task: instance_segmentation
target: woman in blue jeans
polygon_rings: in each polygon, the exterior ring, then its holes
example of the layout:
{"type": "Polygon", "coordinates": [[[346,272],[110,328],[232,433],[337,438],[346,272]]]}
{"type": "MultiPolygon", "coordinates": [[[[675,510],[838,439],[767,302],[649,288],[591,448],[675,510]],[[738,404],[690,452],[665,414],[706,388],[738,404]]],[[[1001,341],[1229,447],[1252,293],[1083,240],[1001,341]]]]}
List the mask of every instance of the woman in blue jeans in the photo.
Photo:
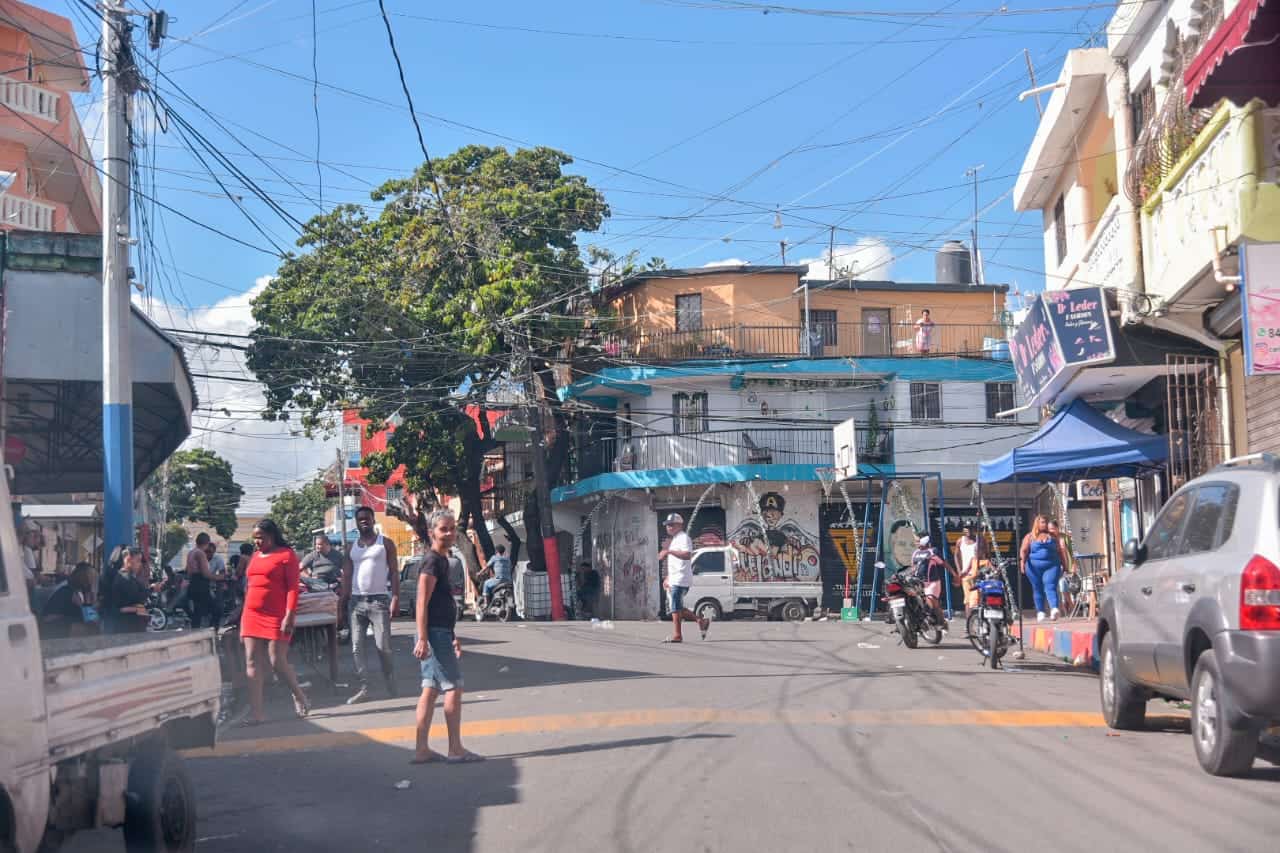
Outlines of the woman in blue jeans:
{"type": "Polygon", "coordinates": [[[1050,609],[1049,618],[1055,621],[1059,616],[1058,583],[1064,567],[1069,564],[1063,543],[1050,532],[1047,517],[1037,514],[1032,524],[1031,530],[1024,538],[1021,545],[1020,558],[1022,573],[1030,580],[1038,621],[1046,619],[1046,600],[1050,609]]]}

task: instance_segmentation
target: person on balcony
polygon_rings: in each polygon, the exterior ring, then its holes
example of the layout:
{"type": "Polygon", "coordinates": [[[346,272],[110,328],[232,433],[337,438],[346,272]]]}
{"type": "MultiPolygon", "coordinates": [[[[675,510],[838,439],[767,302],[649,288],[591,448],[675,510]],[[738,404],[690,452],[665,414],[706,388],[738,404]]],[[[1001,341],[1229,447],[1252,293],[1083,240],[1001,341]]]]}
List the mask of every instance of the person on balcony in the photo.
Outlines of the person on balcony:
{"type": "Polygon", "coordinates": [[[931,318],[931,313],[929,309],[922,309],[920,318],[915,322],[914,350],[919,354],[929,354],[933,349],[933,343],[935,324],[931,318]]]}

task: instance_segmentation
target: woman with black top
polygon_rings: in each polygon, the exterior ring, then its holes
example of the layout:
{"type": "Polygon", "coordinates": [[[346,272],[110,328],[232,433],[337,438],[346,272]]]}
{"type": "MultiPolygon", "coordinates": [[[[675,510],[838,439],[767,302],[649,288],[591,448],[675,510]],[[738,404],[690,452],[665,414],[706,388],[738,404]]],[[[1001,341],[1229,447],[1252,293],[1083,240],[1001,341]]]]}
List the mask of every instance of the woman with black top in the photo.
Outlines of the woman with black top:
{"type": "Polygon", "coordinates": [[[111,607],[113,615],[114,633],[138,633],[145,632],[149,623],[149,615],[147,603],[151,587],[140,547],[131,547],[127,550],[123,567],[113,582],[111,607]]]}
{"type": "Polygon", "coordinates": [[[98,624],[93,590],[96,582],[96,572],[88,562],[80,562],[75,567],[68,579],[58,586],[44,606],[40,615],[40,633],[42,639],[58,639],[84,635],[96,631],[98,624]]]}

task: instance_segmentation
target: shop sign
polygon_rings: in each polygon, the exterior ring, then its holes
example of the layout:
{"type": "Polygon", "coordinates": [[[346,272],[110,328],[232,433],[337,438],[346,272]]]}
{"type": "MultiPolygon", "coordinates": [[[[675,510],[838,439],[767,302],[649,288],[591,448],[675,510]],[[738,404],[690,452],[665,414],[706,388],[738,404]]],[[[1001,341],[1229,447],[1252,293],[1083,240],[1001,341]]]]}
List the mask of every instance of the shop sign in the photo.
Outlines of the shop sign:
{"type": "Polygon", "coordinates": [[[1242,296],[1244,301],[1243,324],[1245,367],[1246,376],[1280,374],[1280,243],[1245,243],[1241,254],[1242,296]]]}

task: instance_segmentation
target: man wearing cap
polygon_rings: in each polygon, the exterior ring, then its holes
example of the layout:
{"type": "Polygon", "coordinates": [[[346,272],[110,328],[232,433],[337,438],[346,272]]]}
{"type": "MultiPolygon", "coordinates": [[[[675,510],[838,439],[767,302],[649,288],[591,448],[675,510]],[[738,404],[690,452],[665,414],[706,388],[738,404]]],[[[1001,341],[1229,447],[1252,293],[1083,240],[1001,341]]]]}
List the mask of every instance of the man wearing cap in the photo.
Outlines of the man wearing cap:
{"type": "Polygon", "coordinates": [[[684,606],[684,599],[693,580],[692,563],[693,544],[684,528],[684,519],[679,513],[671,513],[665,520],[665,529],[669,539],[666,547],[659,552],[658,557],[666,560],[667,571],[663,584],[668,591],[669,607],[673,623],[673,636],[664,641],[668,643],[682,643],[682,620],[696,621],[704,640],[709,626],[709,620],[697,616],[684,606]]]}

